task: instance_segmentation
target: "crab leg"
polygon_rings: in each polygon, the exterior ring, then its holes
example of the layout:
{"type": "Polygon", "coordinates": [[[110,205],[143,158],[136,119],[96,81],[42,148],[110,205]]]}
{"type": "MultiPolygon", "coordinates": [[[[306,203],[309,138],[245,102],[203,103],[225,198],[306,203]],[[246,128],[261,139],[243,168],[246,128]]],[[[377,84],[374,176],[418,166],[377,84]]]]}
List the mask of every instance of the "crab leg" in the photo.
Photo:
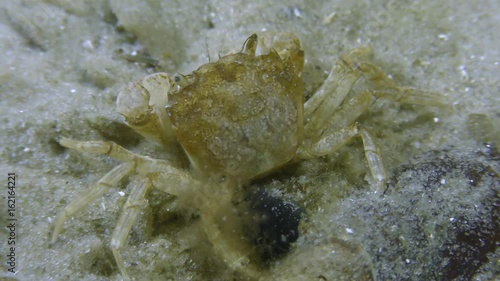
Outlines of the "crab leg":
{"type": "MultiPolygon", "coordinates": [[[[371,93],[374,97],[387,99],[397,102],[413,104],[445,107],[449,107],[442,95],[437,93],[419,90],[409,87],[400,87],[380,69],[371,63],[365,62],[358,62],[359,58],[362,58],[370,53],[370,47],[363,47],[350,50],[348,53],[340,57],[336,62],[328,77],[318,91],[304,104],[305,128],[305,134],[310,136],[310,139],[315,139],[328,124],[334,124],[330,117],[332,116],[332,112],[338,112],[338,108],[342,103],[353,86],[362,74],[372,85],[374,89],[371,93]]],[[[358,102],[365,105],[365,101],[361,101],[361,99],[369,100],[368,96],[366,92],[362,97],[355,97],[358,101],[352,101],[352,103],[358,102]]],[[[348,120],[355,120],[350,117],[356,115],[348,111],[344,110],[348,120]]],[[[344,126],[350,124],[349,122],[344,122],[344,126]]],[[[356,114],[360,111],[355,110],[356,114]]]]}
{"type": "Polygon", "coordinates": [[[172,166],[172,162],[166,160],[156,159],[134,153],[113,142],[99,141],[78,141],[66,138],[62,138],[58,141],[62,146],[76,150],[81,152],[102,154],[107,155],[115,159],[132,164],[136,173],[145,175],[147,174],[160,172],[185,174],[185,172],[172,166]]]}
{"type": "Polygon", "coordinates": [[[354,137],[358,136],[362,137],[365,153],[372,176],[375,180],[378,189],[382,188],[386,180],[386,174],[380,153],[370,133],[366,129],[362,128],[356,123],[349,126],[329,134],[325,136],[315,144],[299,148],[297,152],[297,157],[304,159],[308,159],[333,153],[339,149],[354,137]]]}
{"type": "Polygon", "coordinates": [[[354,123],[359,116],[366,111],[374,99],[372,92],[369,90],[365,90],[341,105],[331,113],[327,114],[328,118],[327,121],[323,127],[319,129],[308,124],[305,127],[305,135],[309,141],[316,142],[321,138],[321,135],[327,135],[333,132],[337,131],[354,123]]]}
{"type": "Polygon", "coordinates": [[[92,153],[103,154],[107,155],[115,159],[125,162],[131,162],[131,160],[137,157],[143,157],[135,154],[127,150],[113,142],[97,141],[78,141],[62,137],[59,142],[62,146],[82,152],[92,153]]]}
{"type": "Polygon", "coordinates": [[[304,112],[305,120],[311,129],[309,130],[321,130],[327,123],[331,112],[339,106],[345,98],[355,83],[359,78],[361,74],[360,70],[356,65],[357,58],[366,56],[370,51],[369,47],[351,49],[349,52],[338,59],[332,69],[328,77],[323,84],[318,90],[304,105],[304,112]]]}
{"type": "Polygon", "coordinates": [[[64,208],[64,210],[60,213],[56,222],[53,234],[52,233],[51,243],[54,243],[62,229],[63,224],[66,220],[77,212],[85,207],[89,204],[95,199],[103,195],[110,187],[115,185],[123,178],[129,174],[132,170],[132,165],[127,163],[123,163],[113,169],[102,178],[94,185],[90,189],[80,196],[76,198],[76,200],[72,202],[64,208]]]}
{"type": "Polygon", "coordinates": [[[157,188],[170,194],[177,195],[188,191],[190,186],[194,186],[197,182],[185,171],[175,168],[168,161],[150,158],[136,154],[127,150],[113,142],[94,141],[84,142],[63,138],[59,141],[62,146],[84,152],[106,154],[113,158],[126,162],[116,167],[106,175],[86,193],[71,203],[62,211],[57,219],[51,242],[54,243],[61,230],[64,223],[68,218],[86,206],[95,199],[103,195],[109,187],[115,185],[124,177],[133,172],[145,176],[138,180],[132,182],[132,191],[123,208],[123,211],[112,235],[111,244],[111,248],[119,269],[125,280],[130,279],[126,270],[124,264],[120,251],[123,246],[140,209],[139,208],[144,199],[147,190],[151,187],[153,182],[157,188]]]}
{"type": "Polygon", "coordinates": [[[132,191],[123,207],[123,211],[113,232],[111,242],[111,248],[118,267],[124,279],[129,280],[129,276],[125,268],[121,253],[120,251],[124,244],[127,238],[140,210],[140,207],[145,198],[146,193],[151,186],[151,181],[147,178],[143,178],[139,180],[132,182],[132,191]]]}
{"type": "Polygon", "coordinates": [[[402,87],[397,89],[391,89],[377,90],[373,91],[373,95],[378,98],[380,98],[394,101],[395,102],[413,104],[418,105],[422,105],[435,106],[448,109],[452,109],[452,107],[446,102],[444,97],[438,93],[420,90],[409,87],[402,87]]]}
{"type": "Polygon", "coordinates": [[[376,66],[367,62],[359,62],[358,67],[364,76],[374,87],[373,95],[378,98],[382,98],[402,103],[406,103],[420,105],[424,105],[444,107],[450,107],[442,95],[438,93],[420,90],[410,87],[398,87],[393,80],[388,78],[384,72],[376,66]]]}

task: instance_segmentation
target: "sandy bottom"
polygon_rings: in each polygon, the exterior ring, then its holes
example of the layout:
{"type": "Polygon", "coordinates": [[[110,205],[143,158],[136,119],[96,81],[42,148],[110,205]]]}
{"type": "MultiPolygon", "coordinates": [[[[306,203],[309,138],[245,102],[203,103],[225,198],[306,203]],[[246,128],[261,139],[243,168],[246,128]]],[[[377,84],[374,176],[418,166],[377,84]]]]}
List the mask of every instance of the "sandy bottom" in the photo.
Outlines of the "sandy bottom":
{"type": "MultiPolygon", "coordinates": [[[[69,151],[56,142],[60,136],[81,140],[103,140],[114,141],[133,151],[150,157],[168,159],[169,151],[145,139],[126,126],[114,107],[117,94],[129,83],[155,72],[188,73],[221,55],[239,50],[249,34],[270,31],[292,32],[299,38],[306,55],[303,77],[305,99],[309,98],[320,86],[340,54],[350,48],[371,45],[374,55],[368,60],[381,68],[398,84],[442,93],[452,109],[378,101],[357,120],[375,136],[389,177],[386,191],[374,192],[360,140],[354,140],[331,155],[296,163],[252,184],[302,207],[306,218],[301,223],[299,237],[289,254],[262,271],[264,280],[358,280],[363,279],[396,280],[500,280],[500,215],[499,150],[500,88],[499,1],[323,1],[291,1],[287,4],[271,4],[267,1],[139,1],[124,0],[72,1],[1,1],[0,34],[0,157],[0,167],[4,174],[0,218],[6,227],[0,233],[2,263],[0,280],[121,280],[121,276],[109,247],[112,231],[130,190],[125,180],[67,221],[55,245],[49,243],[57,214],[70,202],[119,163],[106,157],[69,151]],[[15,187],[7,182],[10,173],[16,176],[15,187]]],[[[243,280],[215,255],[195,215],[189,218],[174,197],[155,190],[149,193],[122,252],[129,274],[137,280],[243,280]]],[[[367,85],[358,83],[352,93],[361,91],[367,85]]]]}

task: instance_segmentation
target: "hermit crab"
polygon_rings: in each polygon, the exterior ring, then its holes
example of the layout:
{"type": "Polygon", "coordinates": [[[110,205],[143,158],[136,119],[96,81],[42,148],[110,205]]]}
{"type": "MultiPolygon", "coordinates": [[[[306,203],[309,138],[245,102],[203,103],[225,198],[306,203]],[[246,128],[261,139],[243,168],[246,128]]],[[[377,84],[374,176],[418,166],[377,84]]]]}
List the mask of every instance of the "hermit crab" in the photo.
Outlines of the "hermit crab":
{"type": "Polygon", "coordinates": [[[154,188],[182,199],[196,208],[203,228],[217,255],[232,269],[254,280],[265,274],[257,265],[253,247],[242,238],[243,229],[238,226],[239,213],[234,211],[233,202],[242,196],[242,188],[253,180],[264,176],[290,163],[333,153],[354,137],[361,137],[369,169],[373,178],[373,190],[380,190],[385,184],[386,174],[380,153],[370,133],[355,121],[375,100],[382,98],[404,103],[427,105],[440,105],[440,98],[433,94],[407,87],[399,87],[376,66],[361,59],[371,52],[367,46],[346,51],[335,64],[328,77],[314,95],[304,103],[302,80],[304,53],[297,38],[290,33],[266,33],[260,39],[254,33],[244,43],[240,52],[222,56],[215,62],[207,63],[188,75],[157,73],[131,84],[118,94],[117,111],[124,116],[126,124],[145,137],[154,140],[167,149],[181,146],[182,157],[187,158],[190,164],[188,169],[182,167],[174,160],[155,159],[133,153],[112,142],[98,141],[78,141],[62,137],[59,142],[62,146],[83,152],[104,154],[123,162],[105,175],[93,186],[64,208],[56,220],[51,242],[55,243],[65,221],[99,197],[125,177],[134,175],[135,180],[130,182],[132,188],[111,238],[111,249],[123,278],[130,279],[120,252],[150,188],[154,188]],[[372,87],[345,100],[352,87],[360,77],[364,77],[372,87]]]}

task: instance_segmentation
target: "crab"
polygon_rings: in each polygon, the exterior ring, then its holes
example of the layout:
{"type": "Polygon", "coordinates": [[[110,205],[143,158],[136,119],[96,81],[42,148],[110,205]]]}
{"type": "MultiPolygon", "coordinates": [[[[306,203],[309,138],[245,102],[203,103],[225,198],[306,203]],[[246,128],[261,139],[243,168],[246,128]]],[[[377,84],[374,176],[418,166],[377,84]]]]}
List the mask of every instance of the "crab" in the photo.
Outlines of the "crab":
{"type": "Polygon", "coordinates": [[[383,188],[387,177],[379,150],[370,132],[355,121],[376,100],[382,98],[396,102],[435,106],[443,104],[438,95],[408,87],[399,87],[376,66],[361,59],[370,53],[369,46],[351,49],[339,58],[321,87],[304,103],[302,80],[301,76],[304,64],[304,53],[296,36],[289,33],[266,33],[259,39],[255,33],[245,41],[241,51],[220,57],[218,61],[207,63],[188,75],[157,73],[131,84],[119,93],[117,100],[117,111],[124,116],[126,124],[145,137],[156,141],[167,149],[183,148],[177,158],[187,157],[191,167],[186,169],[175,160],[155,159],[128,151],[114,142],[98,141],[78,141],[63,137],[58,141],[62,146],[82,152],[104,154],[123,162],[105,175],[94,185],[64,208],[55,222],[51,243],[55,243],[66,220],[88,205],[125,177],[134,175],[135,180],[130,181],[131,191],[112,234],[110,246],[122,277],[130,280],[121,252],[127,237],[149,190],[155,188],[188,202],[197,209],[202,226],[216,253],[234,272],[240,272],[252,279],[257,279],[265,273],[255,264],[252,246],[241,239],[243,230],[237,226],[238,216],[231,202],[241,196],[243,186],[288,164],[333,153],[355,137],[361,137],[369,169],[373,179],[371,187],[376,192],[383,188]],[[352,87],[363,76],[372,87],[345,100],[352,87]]]}

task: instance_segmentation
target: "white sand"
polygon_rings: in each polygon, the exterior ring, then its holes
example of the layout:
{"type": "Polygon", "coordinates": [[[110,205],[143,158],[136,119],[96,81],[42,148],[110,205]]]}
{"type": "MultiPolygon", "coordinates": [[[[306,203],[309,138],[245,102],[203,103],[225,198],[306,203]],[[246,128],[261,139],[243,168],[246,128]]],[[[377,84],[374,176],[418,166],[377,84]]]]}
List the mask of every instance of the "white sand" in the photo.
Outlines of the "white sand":
{"type": "MultiPolygon", "coordinates": [[[[0,275],[21,280],[117,280],[121,278],[109,248],[110,235],[126,197],[121,196],[125,182],[67,222],[56,244],[48,247],[54,219],[62,208],[118,163],[105,157],[79,154],[62,148],[55,141],[60,135],[82,140],[113,140],[132,150],[154,157],[166,157],[165,153],[126,127],[113,108],[117,94],[128,83],[156,71],[188,73],[217,56],[239,49],[249,34],[266,30],[294,32],[300,39],[307,56],[303,79],[307,98],[319,87],[339,54],[348,48],[370,44],[374,54],[372,61],[391,75],[397,83],[443,93],[456,110],[450,114],[431,107],[379,103],[359,121],[374,132],[389,174],[413,157],[430,150],[443,150],[458,162],[479,161],[498,171],[498,162],[475,152],[489,150],[483,143],[496,140],[498,149],[500,109],[499,105],[500,39],[499,1],[377,1],[292,1],[288,4],[270,4],[266,1],[234,1],[137,1],[125,0],[71,1],[67,0],[25,1],[1,0],[0,35],[0,68],[1,168],[6,182],[7,173],[17,174],[16,201],[16,275],[9,275],[5,264],[0,275]],[[160,63],[157,68],[127,61],[123,54],[145,50],[160,63]],[[116,30],[115,19],[122,29],[116,30]]],[[[361,262],[348,254],[328,257],[322,252],[335,237],[349,237],[362,243],[380,279],[410,280],[441,279],[447,261],[442,255],[445,241],[453,240],[452,224],[455,217],[465,216],[472,223],[492,208],[483,204],[490,193],[498,195],[498,182],[481,181],[475,190],[464,181],[459,168],[453,168],[456,174],[448,174],[435,199],[422,200],[422,183],[433,171],[406,174],[411,180],[397,192],[390,192],[383,198],[370,192],[366,177],[368,170],[359,141],[354,141],[334,155],[303,162],[265,181],[269,189],[303,205],[309,217],[308,228],[304,230],[293,254],[272,270],[273,278],[309,280],[322,276],[337,281],[343,274],[333,260],[352,260],[353,268],[361,262]],[[409,214],[426,219],[420,222],[409,214]],[[314,266],[304,267],[311,259],[314,266]]],[[[139,280],[229,280],[230,275],[221,261],[212,255],[196,222],[187,222],[176,216],[173,198],[154,192],[142,211],[122,252],[131,276],[139,280]]],[[[474,276],[479,280],[493,280],[498,274],[500,255],[498,249],[474,276]]],[[[6,259],[8,231],[0,232],[2,264],[6,259]]],[[[8,212],[4,206],[0,218],[6,222],[8,212]]],[[[4,187],[2,196],[8,196],[4,187]]]]}

